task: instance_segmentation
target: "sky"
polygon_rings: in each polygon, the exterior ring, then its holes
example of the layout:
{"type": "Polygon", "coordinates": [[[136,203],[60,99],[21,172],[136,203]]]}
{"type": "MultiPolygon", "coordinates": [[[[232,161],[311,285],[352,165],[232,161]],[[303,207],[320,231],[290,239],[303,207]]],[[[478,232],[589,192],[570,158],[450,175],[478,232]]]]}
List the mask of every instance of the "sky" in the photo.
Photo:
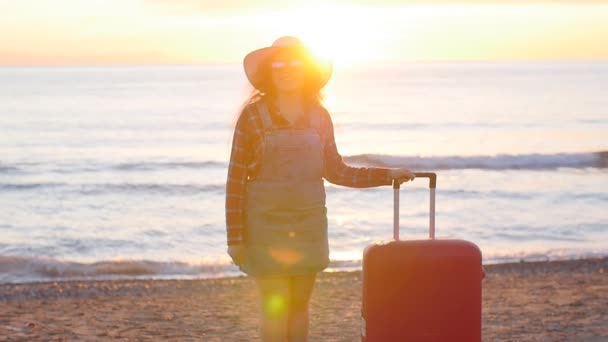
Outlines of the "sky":
{"type": "Polygon", "coordinates": [[[487,60],[567,60],[608,59],[608,1],[590,0],[575,1],[505,0],[412,0],[408,1],[384,0],[327,1],[275,0],[0,0],[0,64],[10,65],[89,64],[235,63],[239,63],[247,52],[270,44],[282,35],[296,35],[320,53],[333,58],[336,64],[351,65],[379,62],[487,60]]]}

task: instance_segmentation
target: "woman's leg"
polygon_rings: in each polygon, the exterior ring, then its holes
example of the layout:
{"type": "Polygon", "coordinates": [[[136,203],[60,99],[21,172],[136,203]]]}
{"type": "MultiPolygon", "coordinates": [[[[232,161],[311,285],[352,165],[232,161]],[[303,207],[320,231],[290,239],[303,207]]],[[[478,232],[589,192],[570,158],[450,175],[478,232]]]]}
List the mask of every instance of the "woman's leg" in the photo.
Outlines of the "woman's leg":
{"type": "Polygon", "coordinates": [[[309,302],[314,286],[316,275],[315,273],[308,275],[290,276],[291,284],[291,300],[289,308],[288,333],[288,341],[293,342],[307,341],[309,325],[309,302]]]}
{"type": "Polygon", "coordinates": [[[256,281],[261,294],[261,306],[262,310],[261,314],[262,320],[261,329],[262,341],[267,342],[277,341],[282,342],[287,341],[289,305],[290,301],[290,277],[272,276],[267,277],[256,277],[256,281]]]}

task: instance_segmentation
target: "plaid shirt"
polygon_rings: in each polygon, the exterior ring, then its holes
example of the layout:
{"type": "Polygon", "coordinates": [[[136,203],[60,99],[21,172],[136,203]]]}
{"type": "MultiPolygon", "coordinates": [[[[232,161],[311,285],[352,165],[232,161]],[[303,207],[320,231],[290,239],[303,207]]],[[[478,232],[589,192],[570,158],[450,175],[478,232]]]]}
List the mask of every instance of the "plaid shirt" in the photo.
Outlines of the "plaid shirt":
{"type": "MultiPolygon", "coordinates": [[[[244,221],[243,215],[244,211],[245,185],[250,176],[256,175],[260,167],[261,158],[264,151],[262,142],[264,131],[261,117],[255,105],[251,103],[246,106],[239,117],[234,131],[226,188],[226,205],[227,245],[237,245],[243,243],[244,221]]],[[[323,109],[320,124],[320,132],[321,138],[324,143],[324,178],[334,184],[356,188],[372,187],[391,184],[392,180],[388,168],[366,167],[353,167],[345,164],[342,157],[338,152],[334,137],[333,123],[328,112],[323,109]]],[[[279,126],[289,125],[289,121],[278,113],[277,109],[269,104],[269,111],[274,125],[279,126]]],[[[293,126],[308,126],[308,120],[302,115],[293,126]]]]}

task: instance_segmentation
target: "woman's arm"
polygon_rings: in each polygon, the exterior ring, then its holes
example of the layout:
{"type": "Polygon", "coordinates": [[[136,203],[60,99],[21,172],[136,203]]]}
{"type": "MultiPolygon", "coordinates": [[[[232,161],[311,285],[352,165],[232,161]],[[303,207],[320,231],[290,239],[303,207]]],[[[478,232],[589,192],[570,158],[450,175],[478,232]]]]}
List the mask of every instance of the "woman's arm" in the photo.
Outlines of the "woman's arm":
{"type": "Polygon", "coordinates": [[[345,164],[343,158],[339,153],[335,142],[333,124],[330,115],[324,110],[323,120],[326,137],[325,138],[325,152],[324,150],[325,163],[324,178],[334,184],[357,188],[373,187],[385,185],[390,185],[392,182],[392,169],[375,167],[355,167],[345,164]]]}
{"type": "Polygon", "coordinates": [[[248,121],[247,116],[248,112],[245,109],[237,121],[233,137],[230,161],[228,168],[226,188],[226,199],[225,203],[226,213],[227,245],[230,246],[241,245],[244,241],[243,235],[244,229],[243,214],[243,210],[245,191],[245,186],[247,178],[247,150],[248,142],[247,127],[248,121]]]}

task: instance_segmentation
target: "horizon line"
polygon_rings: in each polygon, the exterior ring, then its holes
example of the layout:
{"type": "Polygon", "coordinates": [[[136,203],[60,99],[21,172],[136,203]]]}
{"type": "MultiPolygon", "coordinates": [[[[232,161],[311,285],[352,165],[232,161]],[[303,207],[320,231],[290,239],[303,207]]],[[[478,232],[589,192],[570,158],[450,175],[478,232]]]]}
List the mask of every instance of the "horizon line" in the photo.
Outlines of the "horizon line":
{"type": "MultiPolygon", "coordinates": [[[[512,63],[587,63],[608,62],[608,58],[555,58],[551,59],[539,58],[528,59],[518,58],[508,59],[510,58],[498,59],[455,59],[451,60],[447,59],[411,60],[391,60],[361,63],[352,65],[344,65],[334,64],[334,68],[351,68],[366,67],[376,65],[415,64],[439,64],[460,63],[464,64],[471,63],[487,63],[491,64],[512,63]]],[[[0,68],[15,67],[80,67],[111,67],[156,66],[211,66],[215,65],[219,66],[238,65],[243,62],[217,62],[211,61],[209,62],[147,62],[131,63],[127,62],[123,63],[119,62],[83,63],[26,63],[22,64],[10,63],[0,63],[0,68]]]]}

